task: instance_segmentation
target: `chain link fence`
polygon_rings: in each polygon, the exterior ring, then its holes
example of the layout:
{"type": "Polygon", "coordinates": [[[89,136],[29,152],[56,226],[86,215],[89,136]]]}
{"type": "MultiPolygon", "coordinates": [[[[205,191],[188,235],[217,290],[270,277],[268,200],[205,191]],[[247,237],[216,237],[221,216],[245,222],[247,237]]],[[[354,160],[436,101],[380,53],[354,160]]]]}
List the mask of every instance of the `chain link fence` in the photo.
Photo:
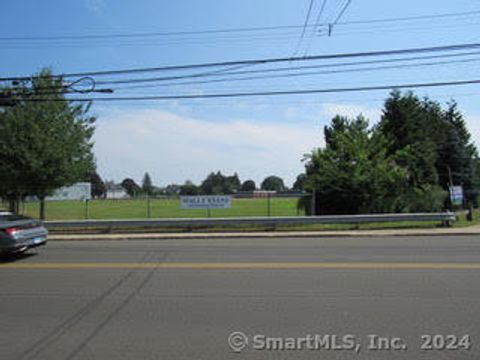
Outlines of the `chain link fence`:
{"type": "MultiPolygon", "coordinates": [[[[231,208],[225,209],[181,209],[179,196],[167,196],[118,199],[68,200],[46,200],[45,205],[46,220],[69,220],[92,219],[120,219],[179,218],[229,217],[268,216],[304,216],[306,212],[298,207],[299,198],[306,195],[299,194],[289,195],[276,194],[263,197],[250,197],[233,195],[231,208]]],[[[20,204],[19,213],[35,218],[39,217],[40,201],[31,199],[20,204]]],[[[3,208],[7,209],[9,204],[3,203],[3,208]]]]}

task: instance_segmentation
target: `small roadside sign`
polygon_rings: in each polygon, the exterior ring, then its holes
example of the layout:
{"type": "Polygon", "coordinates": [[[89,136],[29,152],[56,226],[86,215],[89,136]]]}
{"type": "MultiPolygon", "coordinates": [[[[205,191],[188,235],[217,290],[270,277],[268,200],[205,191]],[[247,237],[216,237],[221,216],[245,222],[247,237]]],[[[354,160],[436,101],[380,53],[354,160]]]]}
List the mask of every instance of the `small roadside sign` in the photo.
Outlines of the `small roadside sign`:
{"type": "Polygon", "coordinates": [[[464,197],[463,190],[462,186],[450,186],[449,189],[450,195],[450,199],[453,205],[462,205],[464,197]]]}

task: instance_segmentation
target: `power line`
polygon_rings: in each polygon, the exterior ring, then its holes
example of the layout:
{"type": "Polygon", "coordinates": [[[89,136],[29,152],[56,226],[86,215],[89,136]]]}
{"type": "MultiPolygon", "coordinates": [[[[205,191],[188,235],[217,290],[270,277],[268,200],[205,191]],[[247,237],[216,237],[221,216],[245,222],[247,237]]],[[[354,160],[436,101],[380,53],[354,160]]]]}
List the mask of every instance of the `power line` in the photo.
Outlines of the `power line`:
{"type": "MultiPolygon", "coordinates": [[[[11,43],[7,42],[1,45],[3,50],[26,50],[35,49],[44,50],[50,48],[75,48],[118,47],[143,47],[147,46],[160,47],[168,47],[176,45],[186,46],[187,45],[201,45],[208,44],[216,46],[223,41],[229,44],[243,42],[251,43],[255,41],[283,41],[298,38],[298,34],[291,31],[287,33],[281,34],[268,33],[264,34],[245,34],[236,36],[232,35],[224,37],[204,38],[183,38],[147,39],[125,39],[119,42],[115,42],[112,40],[98,40],[91,42],[58,41],[50,43],[25,43],[19,42],[11,43]]],[[[330,33],[330,36],[343,36],[372,34],[381,35],[387,32],[400,32],[404,34],[409,31],[428,30],[432,32],[436,29],[435,34],[439,36],[439,31],[445,32],[449,32],[449,29],[471,26],[478,26],[478,21],[474,22],[464,22],[453,24],[438,23],[429,25],[424,23],[423,25],[412,23],[401,24],[397,23],[386,24],[379,27],[374,24],[369,25],[368,28],[361,28],[355,29],[350,26],[340,27],[343,23],[338,23],[335,27],[336,29],[334,33],[330,33]]],[[[320,24],[318,28],[318,32],[317,36],[329,36],[328,32],[329,28],[329,24],[320,24]]],[[[309,28],[314,26],[308,25],[309,28]]]]}
{"type": "MultiPolygon", "coordinates": [[[[40,44],[41,43],[24,44],[14,43],[6,43],[1,45],[2,50],[20,50],[20,51],[73,48],[92,49],[96,48],[139,47],[171,48],[173,46],[213,46],[217,47],[221,43],[226,43],[227,45],[250,44],[254,42],[282,42],[284,45],[286,41],[298,38],[298,36],[292,32],[287,34],[273,34],[257,35],[229,38],[229,37],[210,39],[185,39],[157,40],[153,39],[149,40],[135,40],[116,42],[109,40],[84,43],[76,43],[71,41],[40,44]]],[[[437,36],[446,33],[451,33],[452,29],[470,27],[474,27],[478,28],[479,22],[464,22],[455,24],[443,24],[441,23],[429,25],[414,24],[399,26],[401,24],[390,24],[393,26],[377,27],[371,26],[357,30],[348,28],[340,28],[338,23],[335,31],[330,36],[360,36],[369,34],[380,35],[384,35],[387,33],[400,33],[415,32],[416,37],[419,31],[432,33],[437,36]]],[[[328,26],[322,25],[318,27],[316,37],[322,37],[329,36],[328,32],[328,26]]]]}
{"type": "MultiPolygon", "coordinates": [[[[100,81],[95,82],[99,85],[128,84],[137,83],[144,83],[157,82],[195,78],[226,76],[265,73],[291,71],[297,71],[307,69],[329,68],[344,67],[359,65],[366,65],[388,63],[402,62],[407,61],[452,58],[464,56],[480,55],[480,51],[474,51],[472,52],[464,52],[460,53],[436,55],[407,57],[401,58],[360,61],[337,63],[332,63],[317,65],[312,65],[292,67],[288,67],[272,68],[252,70],[230,71],[227,70],[221,73],[219,72],[215,74],[211,73],[200,73],[184,75],[159,77],[142,78],[124,79],[120,80],[100,81]]],[[[189,82],[187,84],[201,83],[199,80],[194,82],[189,82]]],[[[175,85],[175,83],[169,83],[169,85],[175,85]]]]}
{"type": "MultiPolygon", "coordinates": [[[[416,31],[424,29],[433,30],[437,30],[433,33],[438,34],[438,29],[444,30],[469,26],[477,26],[479,25],[478,21],[474,21],[470,22],[465,22],[454,24],[444,22],[436,24],[398,24],[392,23],[391,26],[378,26],[374,24],[370,25],[369,27],[364,29],[360,28],[356,29],[344,28],[339,28],[337,23],[335,34],[331,35],[338,35],[336,34],[346,35],[355,34],[353,35],[374,33],[377,34],[383,34],[387,32],[402,32],[403,34],[409,31],[416,31]]],[[[317,36],[327,36],[327,31],[323,31],[325,32],[317,36]]]]}
{"type": "MultiPolygon", "coordinates": [[[[107,46],[111,47],[116,46],[163,46],[179,44],[183,46],[186,44],[194,44],[205,43],[205,41],[215,41],[216,44],[219,40],[213,38],[205,39],[205,36],[211,37],[223,34],[226,36],[232,36],[237,33],[244,37],[239,40],[267,40],[267,38],[255,37],[258,32],[263,32],[263,36],[274,36],[265,32],[270,32],[284,30],[292,31],[291,35],[282,37],[269,38],[270,41],[293,38],[293,31],[297,29],[302,29],[303,25],[280,25],[280,26],[240,28],[214,29],[191,31],[178,31],[150,32],[107,34],[72,35],[52,36],[8,36],[0,37],[0,42],[4,42],[2,49],[20,49],[38,48],[43,49],[48,46],[58,48],[67,47],[90,46],[88,47],[107,46]],[[75,41],[92,40],[102,40],[102,39],[110,41],[101,43],[75,43],[75,41]],[[131,40],[135,42],[127,43],[114,43],[111,40],[115,39],[131,40]],[[156,37],[166,38],[178,37],[169,41],[154,41],[156,37]],[[138,41],[141,37],[149,38],[153,41],[147,43],[138,41]],[[37,46],[30,44],[25,44],[26,41],[37,42],[37,46]],[[46,41],[52,41],[55,42],[49,45],[46,41]]],[[[445,20],[449,18],[471,17],[480,14],[479,10],[474,11],[446,13],[439,14],[364,20],[343,22],[337,21],[335,35],[341,34],[344,35],[352,33],[348,31],[352,25],[370,25],[376,23],[386,23],[389,25],[394,25],[399,22],[423,20],[445,20]],[[347,32],[343,31],[345,26],[347,32]]],[[[396,30],[404,32],[410,30],[415,30],[407,27],[403,27],[396,30]]],[[[370,32],[363,32],[355,31],[354,35],[364,34],[370,32]]],[[[308,28],[312,28],[315,32],[315,26],[307,25],[308,28]]],[[[322,26],[328,27],[328,22],[321,25],[322,26]]],[[[462,23],[458,25],[464,26],[469,24],[462,23]]],[[[232,41],[225,37],[225,41],[232,41]]],[[[479,23],[473,23],[470,25],[476,25],[479,23]]],[[[443,24],[440,24],[444,30],[443,24]]]]}
{"type": "Polygon", "coordinates": [[[395,22],[399,22],[417,20],[435,19],[439,19],[453,17],[469,16],[476,15],[480,14],[480,10],[475,10],[475,11],[447,13],[428,15],[424,15],[405,17],[396,17],[379,19],[361,20],[342,22],[338,22],[337,25],[343,25],[364,24],[380,23],[384,22],[388,23],[395,22]]]}
{"type": "Polygon", "coordinates": [[[321,17],[323,14],[326,7],[327,1],[328,0],[323,0],[318,14],[313,28],[313,31],[317,30],[316,29],[320,24],[321,17]]]}
{"type": "MultiPolygon", "coordinates": [[[[85,102],[98,101],[133,101],[156,100],[202,99],[244,97],[263,96],[298,95],[303,95],[325,93],[360,92],[412,88],[440,87],[449,86],[460,86],[465,85],[480,84],[480,79],[462,80],[438,82],[420,83],[414,83],[387,85],[368,86],[360,87],[333,88],[323,89],[295,90],[268,91],[250,92],[215,93],[211,94],[180,95],[142,96],[118,97],[82,98],[68,98],[69,101],[85,102]]],[[[66,101],[63,99],[49,99],[34,98],[30,99],[25,99],[25,101],[39,102],[48,101],[66,101]]]]}
{"type": "MultiPolygon", "coordinates": [[[[187,36],[196,35],[205,35],[237,33],[246,33],[260,31],[264,31],[287,30],[285,29],[296,30],[301,29],[304,25],[280,25],[278,26],[256,27],[224,28],[225,29],[212,29],[184,31],[143,32],[125,33],[105,34],[70,35],[48,36],[6,36],[0,37],[0,41],[47,41],[70,40],[84,40],[126,38],[149,37],[187,36]]],[[[338,26],[358,24],[385,23],[399,22],[416,20],[437,19],[454,17],[471,16],[480,14],[479,10],[464,12],[457,12],[406,17],[397,17],[378,19],[362,20],[342,22],[337,22],[338,26]]]]}
{"type": "MultiPolygon", "coordinates": [[[[186,70],[216,67],[225,67],[243,65],[260,65],[274,63],[321,60],[349,58],[372,57],[419,53],[439,52],[450,51],[455,51],[478,48],[480,47],[480,43],[471,43],[467,44],[462,44],[441,46],[387,50],[364,52],[341,53],[320,55],[301,57],[289,57],[271,58],[247,60],[217,62],[183,65],[177,65],[143,68],[138,68],[118,70],[93,71],[89,72],[68,73],[53,75],[55,77],[71,77],[92,76],[121,75],[135,73],[145,73],[163,71],[186,70]]],[[[0,78],[0,81],[29,80],[32,76],[19,76],[15,77],[6,77],[0,78]]]]}
{"type": "Polygon", "coordinates": [[[345,3],[345,4],[341,10],[340,11],[338,15],[333,22],[328,25],[328,36],[332,36],[331,35],[333,28],[338,22],[345,12],[349,6],[351,4],[352,0],[347,0],[345,3]]]}
{"type": "MultiPolygon", "coordinates": [[[[265,78],[276,78],[337,73],[350,72],[355,72],[379,70],[423,66],[430,66],[457,63],[465,63],[479,61],[479,58],[423,63],[404,64],[389,66],[367,67],[342,70],[293,73],[269,76],[242,77],[240,78],[231,77],[201,81],[173,82],[164,82],[162,81],[189,79],[190,78],[200,78],[250,74],[308,70],[322,68],[337,68],[348,67],[358,65],[366,65],[403,62],[408,61],[453,58],[468,56],[480,55],[480,51],[458,53],[437,55],[406,57],[401,58],[360,61],[314,65],[291,67],[272,68],[257,70],[251,70],[231,71],[236,69],[240,69],[250,66],[245,65],[228,68],[215,71],[186,75],[162,77],[129,79],[106,81],[94,81],[95,85],[136,84],[141,83],[162,82],[158,84],[126,86],[115,87],[115,90],[122,89],[138,89],[171,86],[199,84],[243,80],[253,80],[265,78]]],[[[52,87],[36,87],[37,90],[52,90],[52,87]]]]}
{"type": "Polygon", "coordinates": [[[184,31],[148,32],[128,33],[106,34],[71,35],[51,36],[33,36],[11,37],[0,37],[0,41],[47,41],[54,40],[52,41],[65,40],[82,40],[105,39],[113,39],[117,38],[122,39],[126,38],[149,37],[187,36],[194,35],[200,35],[234,33],[265,31],[290,29],[294,30],[302,28],[302,25],[278,25],[280,26],[257,27],[228,28],[222,29],[199,30],[189,31],[184,31]]]}
{"type": "Polygon", "coordinates": [[[312,29],[312,30],[307,47],[305,51],[304,56],[306,56],[311,46],[315,33],[319,27],[320,21],[326,6],[327,0],[323,0],[319,11],[314,25],[312,29]]]}
{"type": "Polygon", "coordinates": [[[296,48],[293,55],[294,56],[297,54],[304,37],[307,27],[309,21],[312,8],[315,0],[310,0],[308,10],[306,15],[304,24],[302,30],[301,34],[297,43],[296,48]]]}
{"type": "Polygon", "coordinates": [[[353,0],[347,0],[344,6],[334,21],[333,21],[332,25],[336,25],[340,19],[344,14],[347,9],[350,5],[352,1],[353,0]]]}
{"type": "MultiPolygon", "coordinates": [[[[225,78],[200,81],[195,81],[176,83],[168,83],[156,84],[156,86],[167,86],[190,85],[195,84],[216,83],[220,82],[243,81],[265,79],[286,78],[317,75],[335,74],[340,73],[363,72],[376,71],[380,70],[409,68],[433,66],[476,62],[480,61],[480,58],[474,58],[472,59],[467,59],[448,61],[432,62],[428,62],[413,64],[389,65],[385,66],[368,67],[348,69],[339,70],[317,71],[311,72],[293,73],[273,75],[242,77],[225,78]]],[[[124,87],[124,89],[143,88],[148,86],[138,86],[136,87],[124,87]]],[[[123,89],[121,87],[115,89],[123,89]]]]}

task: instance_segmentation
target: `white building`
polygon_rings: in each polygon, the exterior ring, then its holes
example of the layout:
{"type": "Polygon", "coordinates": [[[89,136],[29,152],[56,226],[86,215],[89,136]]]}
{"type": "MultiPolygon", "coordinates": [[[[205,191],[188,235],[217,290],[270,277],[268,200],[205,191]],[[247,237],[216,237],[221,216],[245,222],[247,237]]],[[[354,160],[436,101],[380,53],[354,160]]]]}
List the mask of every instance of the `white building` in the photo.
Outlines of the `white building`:
{"type": "Polygon", "coordinates": [[[125,189],[120,185],[110,185],[112,186],[107,186],[106,193],[106,198],[109,199],[122,199],[129,198],[129,196],[125,189]]]}
{"type": "Polygon", "coordinates": [[[85,182],[80,182],[82,183],[77,183],[70,186],[63,187],[56,190],[55,191],[52,196],[45,197],[47,201],[73,200],[91,200],[91,183],[85,182]]]}

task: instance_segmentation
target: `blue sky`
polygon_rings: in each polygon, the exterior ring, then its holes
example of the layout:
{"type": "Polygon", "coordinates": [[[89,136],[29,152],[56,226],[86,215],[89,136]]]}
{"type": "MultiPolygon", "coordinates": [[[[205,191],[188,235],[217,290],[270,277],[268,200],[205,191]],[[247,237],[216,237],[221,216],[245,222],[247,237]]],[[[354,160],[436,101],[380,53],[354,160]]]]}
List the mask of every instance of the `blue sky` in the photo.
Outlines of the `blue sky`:
{"type": "MultiPolygon", "coordinates": [[[[78,36],[193,31],[292,25],[303,25],[310,0],[177,1],[115,1],[111,0],[43,1],[30,1],[5,2],[2,6],[4,16],[0,25],[0,62],[1,76],[30,75],[47,66],[57,73],[158,66],[262,58],[407,48],[480,42],[480,4],[477,0],[441,1],[406,1],[353,0],[330,36],[316,36],[309,27],[298,47],[302,27],[275,31],[160,37],[141,37],[122,39],[50,40],[4,40],[8,37],[78,36]],[[351,22],[367,20],[442,14],[448,13],[471,13],[462,16],[412,21],[357,24],[351,22]]],[[[374,122],[378,121],[382,102],[389,91],[376,91],[367,93],[360,93],[226,99],[108,103],[95,103],[92,111],[98,115],[95,151],[100,174],[105,178],[119,181],[128,176],[140,181],[145,171],[149,171],[156,184],[182,183],[188,179],[199,182],[211,171],[238,172],[242,180],[252,178],[258,182],[269,174],[281,175],[289,185],[303,168],[301,160],[304,153],[323,144],[322,127],[337,113],[353,116],[361,112],[374,122]]],[[[475,79],[480,78],[479,61],[473,56],[469,62],[410,68],[229,82],[200,83],[133,89],[114,87],[117,96],[141,95],[196,94],[220,92],[303,89],[475,79]]],[[[455,97],[465,114],[475,141],[480,145],[480,111],[477,85],[419,90],[417,94],[426,95],[443,102],[455,97]]],[[[331,23],[338,14],[346,0],[327,0],[320,23],[331,23]]],[[[312,26],[321,6],[322,0],[314,0],[311,15],[312,26]]],[[[295,67],[300,64],[289,63],[282,65],[295,67]]]]}

